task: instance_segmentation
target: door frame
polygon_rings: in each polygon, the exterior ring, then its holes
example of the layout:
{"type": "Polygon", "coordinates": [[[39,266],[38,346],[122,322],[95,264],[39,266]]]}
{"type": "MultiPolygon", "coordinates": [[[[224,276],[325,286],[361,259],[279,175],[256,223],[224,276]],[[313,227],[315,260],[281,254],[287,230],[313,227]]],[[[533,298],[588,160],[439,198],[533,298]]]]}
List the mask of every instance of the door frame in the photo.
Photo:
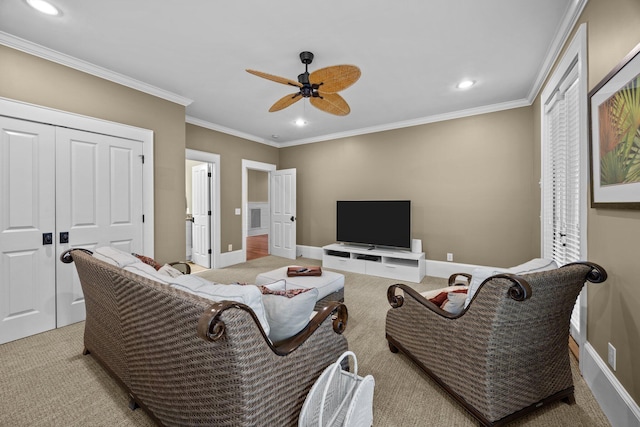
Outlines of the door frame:
{"type": "MultiPolygon", "coordinates": [[[[242,204],[241,208],[242,222],[242,262],[246,262],[246,241],[248,234],[248,222],[247,218],[248,206],[248,169],[266,172],[268,173],[268,197],[269,211],[271,206],[271,173],[277,169],[276,165],[272,164],[249,160],[242,159],[242,204]]],[[[271,224],[269,224],[269,230],[268,249],[270,254],[271,230],[271,224]]]]}
{"type": "Polygon", "coordinates": [[[190,149],[185,149],[185,159],[198,161],[208,163],[212,166],[212,174],[210,184],[210,195],[213,213],[210,218],[210,227],[212,252],[210,262],[212,268],[219,268],[221,251],[220,248],[220,161],[220,155],[213,153],[190,149]]]}
{"type": "Polygon", "coordinates": [[[94,133],[98,133],[142,142],[144,160],[143,171],[143,213],[144,217],[143,228],[143,254],[154,257],[154,155],[154,134],[152,130],[145,129],[55,109],[6,98],[0,97],[0,115],[19,119],[75,129],[94,133]]]}
{"type": "MultiPolygon", "coordinates": [[[[579,77],[579,112],[580,140],[586,142],[588,138],[588,96],[587,31],[587,24],[581,24],[547,83],[543,88],[540,97],[541,101],[540,114],[541,149],[540,162],[541,184],[540,238],[541,252],[544,252],[545,242],[549,237],[546,232],[545,215],[545,191],[542,180],[545,176],[545,159],[549,144],[546,135],[546,124],[544,110],[546,101],[551,98],[555,89],[575,63],[579,77]]],[[[588,166],[588,144],[580,144],[579,152],[581,169],[580,174],[580,194],[585,195],[581,200],[579,208],[580,222],[580,259],[588,259],[587,249],[588,227],[588,166]]],[[[576,332],[572,322],[570,326],[572,336],[577,335],[577,342],[579,346],[580,360],[579,366],[581,373],[583,369],[583,359],[584,345],[587,341],[587,299],[588,287],[584,286],[577,299],[577,304],[579,308],[579,330],[576,332]]]]}

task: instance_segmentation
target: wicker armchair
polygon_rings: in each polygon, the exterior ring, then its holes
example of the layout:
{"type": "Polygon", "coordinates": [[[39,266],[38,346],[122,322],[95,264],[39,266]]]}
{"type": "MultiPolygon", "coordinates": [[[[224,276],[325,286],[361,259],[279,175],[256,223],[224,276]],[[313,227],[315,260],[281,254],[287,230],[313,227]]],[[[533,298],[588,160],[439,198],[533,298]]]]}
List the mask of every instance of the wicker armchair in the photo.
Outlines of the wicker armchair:
{"type": "Polygon", "coordinates": [[[392,352],[400,351],[406,355],[441,386],[484,426],[502,425],[539,407],[556,400],[574,403],[573,386],[568,347],[570,316],[577,297],[585,282],[602,283],[607,277],[604,269],[593,263],[582,262],[567,265],[557,269],[520,276],[501,274],[491,277],[484,281],[467,307],[457,316],[442,310],[408,286],[400,284],[389,286],[387,297],[392,307],[386,316],[386,337],[392,352]]]}
{"type": "Polygon", "coordinates": [[[63,256],[64,262],[75,262],[86,302],[86,317],[84,338],[85,354],[90,354],[116,378],[130,396],[132,409],[139,405],[160,425],[233,427],[242,426],[295,426],[306,395],[323,370],[347,349],[347,340],[341,334],[347,323],[347,309],[342,303],[331,302],[313,317],[304,329],[289,339],[273,344],[267,337],[252,309],[242,303],[227,301],[215,302],[145,278],[96,259],[86,251],[75,249],[63,256]]]}

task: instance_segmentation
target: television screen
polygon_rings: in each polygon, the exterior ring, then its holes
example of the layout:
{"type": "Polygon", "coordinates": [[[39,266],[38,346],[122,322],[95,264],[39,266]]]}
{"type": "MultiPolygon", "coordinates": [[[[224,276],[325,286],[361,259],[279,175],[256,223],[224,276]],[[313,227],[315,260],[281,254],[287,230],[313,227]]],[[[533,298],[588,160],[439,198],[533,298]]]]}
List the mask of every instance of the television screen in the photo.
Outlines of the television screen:
{"type": "Polygon", "coordinates": [[[342,242],[363,244],[377,246],[403,248],[411,249],[411,200],[381,200],[379,201],[337,201],[337,241],[342,242]]]}

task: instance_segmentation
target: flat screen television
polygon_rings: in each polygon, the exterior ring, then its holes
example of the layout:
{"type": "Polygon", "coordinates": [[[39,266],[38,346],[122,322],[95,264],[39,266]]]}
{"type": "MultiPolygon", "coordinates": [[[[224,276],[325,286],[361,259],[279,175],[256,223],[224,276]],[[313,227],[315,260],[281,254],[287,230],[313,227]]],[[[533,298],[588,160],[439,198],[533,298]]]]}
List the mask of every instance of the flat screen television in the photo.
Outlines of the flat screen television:
{"type": "Polygon", "coordinates": [[[342,242],[384,247],[410,249],[411,245],[411,200],[370,200],[368,201],[337,201],[337,241],[342,242]]]}

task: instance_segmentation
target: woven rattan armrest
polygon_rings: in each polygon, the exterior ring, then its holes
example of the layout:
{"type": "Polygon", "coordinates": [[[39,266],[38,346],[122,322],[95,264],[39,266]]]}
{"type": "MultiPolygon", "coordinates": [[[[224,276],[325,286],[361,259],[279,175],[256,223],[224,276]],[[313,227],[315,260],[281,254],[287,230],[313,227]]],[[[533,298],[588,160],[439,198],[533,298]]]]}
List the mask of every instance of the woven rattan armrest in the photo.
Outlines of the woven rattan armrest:
{"type": "Polygon", "coordinates": [[[341,334],[346,327],[348,315],[347,309],[345,305],[339,302],[334,301],[329,303],[314,316],[304,329],[294,336],[280,342],[275,345],[269,339],[266,334],[253,310],[245,304],[231,301],[221,301],[213,304],[203,313],[199,319],[197,330],[198,337],[207,341],[216,341],[225,335],[225,324],[221,317],[223,312],[230,309],[238,309],[243,310],[249,313],[266,342],[274,353],[280,356],[284,356],[293,352],[308,339],[329,316],[335,315],[333,319],[333,329],[337,334],[341,334]]]}

